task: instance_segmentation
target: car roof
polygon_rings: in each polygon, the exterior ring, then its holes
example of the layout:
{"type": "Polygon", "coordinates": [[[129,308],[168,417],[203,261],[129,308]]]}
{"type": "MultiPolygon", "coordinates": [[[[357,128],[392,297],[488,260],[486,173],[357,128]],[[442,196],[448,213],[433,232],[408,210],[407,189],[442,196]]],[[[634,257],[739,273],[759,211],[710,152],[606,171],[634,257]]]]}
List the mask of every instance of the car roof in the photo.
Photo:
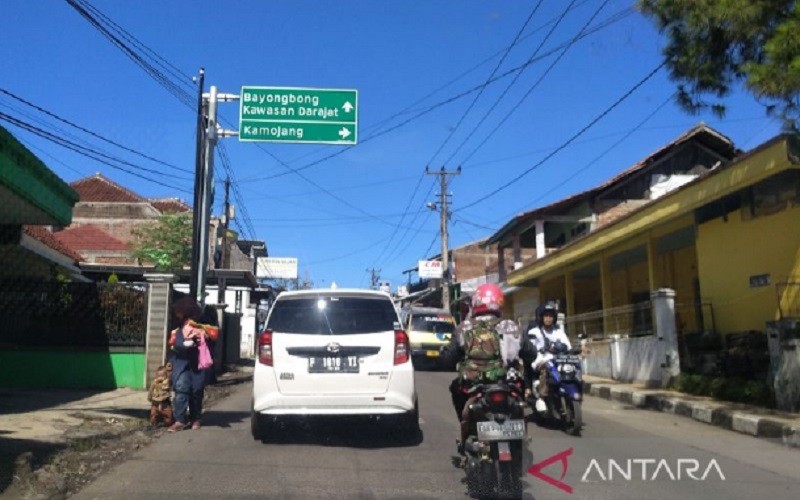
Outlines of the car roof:
{"type": "Polygon", "coordinates": [[[376,297],[391,299],[391,295],[385,291],[351,288],[338,288],[334,289],[328,288],[288,291],[283,292],[279,294],[278,299],[284,298],[301,297],[336,296],[353,296],[376,297]]]}
{"type": "Polygon", "coordinates": [[[416,313],[427,314],[442,314],[451,315],[451,313],[445,309],[429,307],[417,307],[413,306],[409,309],[412,314],[416,313]]]}

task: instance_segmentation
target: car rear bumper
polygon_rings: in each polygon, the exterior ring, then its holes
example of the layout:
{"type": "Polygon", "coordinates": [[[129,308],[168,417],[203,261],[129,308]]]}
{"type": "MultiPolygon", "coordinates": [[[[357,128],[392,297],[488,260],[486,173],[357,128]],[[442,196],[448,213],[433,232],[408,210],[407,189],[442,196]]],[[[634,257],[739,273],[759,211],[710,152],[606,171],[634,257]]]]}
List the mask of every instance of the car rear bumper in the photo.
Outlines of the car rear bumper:
{"type": "Polygon", "coordinates": [[[391,376],[387,391],[378,394],[319,393],[315,394],[286,394],[279,391],[273,370],[259,365],[254,376],[253,393],[253,410],[258,413],[269,415],[384,415],[405,413],[414,410],[416,402],[416,394],[413,370],[409,369],[395,371],[391,376]]]}

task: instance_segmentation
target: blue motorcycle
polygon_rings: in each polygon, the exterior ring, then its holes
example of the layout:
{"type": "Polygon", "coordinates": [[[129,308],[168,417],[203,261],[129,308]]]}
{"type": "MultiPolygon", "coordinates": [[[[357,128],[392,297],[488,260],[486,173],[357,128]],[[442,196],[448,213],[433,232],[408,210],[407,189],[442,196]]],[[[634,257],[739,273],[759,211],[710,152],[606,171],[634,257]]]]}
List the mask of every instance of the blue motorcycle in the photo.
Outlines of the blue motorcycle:
{"type": "MultiPolygon", "coordinates": [[[[580,347],[568,351],[564,345],[562,349],[557,347],[549,352],[541,353],[543,360],[537,360],[537,363],[544,363],[547,375],[548,393],[543,400],[546,407],[537,409],[535,404],[531,405],[534,410],[533,414],[535,418],[543,415],[561,422],[565,431],[572,435],[579,435],[582,427],[582,411],[581,406],[583,399],[582,371],[580,347]]],[[[539,389],[539,380],[535,380],[533,387],[534,397],[538,399],[539,389]]]]}

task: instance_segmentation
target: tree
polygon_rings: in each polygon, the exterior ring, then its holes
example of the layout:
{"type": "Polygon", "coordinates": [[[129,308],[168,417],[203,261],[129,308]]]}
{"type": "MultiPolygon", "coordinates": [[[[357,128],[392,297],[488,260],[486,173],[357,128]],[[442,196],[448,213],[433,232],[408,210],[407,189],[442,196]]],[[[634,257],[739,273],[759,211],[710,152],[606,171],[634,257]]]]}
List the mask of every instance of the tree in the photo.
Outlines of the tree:
{"type": "Polygon", "coordinates": [[[682,108],[693,113],[709,108],[719,116],[723,116],[726,108],[721,99],[729,94],[734,85],[741,82],[766,108],[768,113],[780,115],[789,129],[796,130],[800,113],[800,13],[795,0],[639,0],[639,9],[655,23],[659,31],[667,37],[667,44],[663,51],[671,77],[678,85],[677,99],[682,108]]]}
{"type": "Polygon", "coordinates": [[[191,264],[192,233],[193,229],[191,215],[184,213],[179,214],[163,214],[156,223],[143,225],[134,228],[133,233],[139,237],[139,242],[131,253],[133,257],[139,259],[154,263],[158,270],[167,271],[173,271],[181,269],[191,264]]]}

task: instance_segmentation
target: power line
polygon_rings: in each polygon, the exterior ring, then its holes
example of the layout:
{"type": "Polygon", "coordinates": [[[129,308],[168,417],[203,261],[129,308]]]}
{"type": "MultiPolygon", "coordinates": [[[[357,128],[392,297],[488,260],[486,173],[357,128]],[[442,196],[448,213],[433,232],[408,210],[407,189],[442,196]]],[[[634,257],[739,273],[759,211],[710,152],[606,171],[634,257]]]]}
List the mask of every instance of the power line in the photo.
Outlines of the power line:
{"type": "MultiPolygon", "coordinates": [[[[611,145],[571,175],[562,181],[552,189],[545,190],[543,194],[525,206],[534,206],[543,199],[550,193],[566,184],[591,167],[598,161],[604,157],[610,152],[629,138],[636,132],[641,129],[643,125],[659,112],[665,106],[672,101],[676,94],[674,93],[668,97],[651,112],[633,128],[629,130],[626,134],[611,145]]],[[[524,210],[524,208],[514,212],[517,213],[524,210]]]]}
{"type": "MultiPolygon", "coordinates": [[[[169,92],[186,106],[190,109],[195,110],[195,105],[194,98],[186,91],[181,89],[157,68],[147,61],[111,32],[76,0],[66,0],[67,3],[83,17],[97,30],[117,47],[130,59],[160,84],[169,92]]],[[[86,5],[91,5],[82,0],[81,0],[86,5]]]]}
{"type": "Polygon", "coordinates": [[[184,72],[168,61],[146,45],[125,29],[103,13],[98,9],[85,0],[76,0],[84,5],[84,7],[90,10],[104,21],[109,24],[119,33],[131,43],[148,53],[156,59],[156,63],[163,68],[180,82],[188,86],[191,91],[195,90],[194,86],[190,83],[193,79],[193,77],[184,72]]]}
{"type": "MultiPolygon", "coordinates": [[[[613,25],[631,15],[635,12],[629,7],[603,21],[593,28],[586,31],[577,39],[559,45],[535,58],[496,76],[490,81],[459,93],[430,106],[420,111],[411,117],[391,127],[360,140],[361,145],[394,131],[446,105],[479,91],[484,87],[492,84],[520,71],[529,66],[545,59],[561,50],[566,46],[574,43],[613,25]]],[[[262,181],[274,179],[305,170],[344,153],[355,146],[347,146],[341,150],[313,162],[297,168],[290,168],[286,163],[274,158],[283,166],[290,169],[290,171],[266,176],[249,178],[249,181],[262,181]]]]}
{"type": "MultiPolygon", "coordinates": [[[[513,106],[501,120],[491,131],[465,158],[462,163],[469,161],[494,135],[516,111],[554,68],[566,54],[571,47],[576,43],[594,20],[610,0],[605,0],[595,11],[578,33],[561,51],[535,83],[531,86],[518,102],[513,106]]],[[[480,126],[480,122],[475,130],[480,126]]],[[[567,11],[563,13],[566,15],[567,11]]],[[[493,107],[489,112],[495,108],[493,107]]],[[[513,83],[516,81],[516,77],[513,83]]]]}
{"type": "MultiPolygon", "coordinates": [[[[488,117],[496,108],[524,73],[524,68],[516,74],[503,91],[497,98],[494,103],[477,123],[470,132],[452,153],[444,163],[451,163],[456,155],[461,149],[473,136],[488,117]]],[[[572,0],[561,14],[529,58],[528,61],[532,61],[536,57],[566,16],[573,7],[576,0],[572,0]]]]}
{"type": "MultiPolygon", "coordinates": [[[[364,128],[362,132],[373,129],[378,129],[384,125],[399,117],[414,111],[413,107],[421,103],[457,82],[487,63],[504,53],[508,49],[501,49],[458,75],[430,92],[422,97],[409,104],[399,111],[388,117],[383,119],[376,123],[364,128]]],[[[529,33],[521,37],[519,41],[521,41],[531,37],[551,24],[557,19],[555,17],[535,28],[529,33]]],[[[302,155],[288,162],[293,163],[298,160],[314,154],[324,149],[319,147],[318,149],[302,155]]],[[[583,0],[572,6],[573,10],[589,2],[591,0],[583,0]]],[[[265,180],[265,178],[253,177],[244,178],[245,183],[252,180],[265,180]]],[[[282,172],[281,176],[287,174],[282,172]]]]}
{"type": "Polygon", "coordinates": [[[558,153],[563,150],[579,137],[612,111],[649,80],[665,66],[667,62],[662,62],[647,75],[610,106],[596,117],[559,147],[522,173],[488,194],[462,207],[458,211],[464,210],[487,200],[493,196],[504,190],[543,164],[558,153]]]}
{"type": "MultiPolygon", "coordinates": [[[[409,223],[410,225],[404,229],[403,233],[397,241],[395,245],[389,252],[384,261],[384,265],[387,265],[395,260],[404,253],[414,239],[421,231],[425,224],[432,214],[429,210],[420,210],[416,215],[409,223]],[[408,235],[412,230],[411,225],[415,224],[420,215],[423,211],[427,212],[427,216],[411,235],[411,237],[406,245],[402,250],[398,251],[408,235]]],[[[429,198],[436,185],[436,181],[432,181],[429,189],[422,199],[429,198]]],[[[423,170],[423,178],[426,174],[423,170]]]]}
{"type": "MultiPolygon", "coordinates": [[[[519,41],[522,34],[542,4],[543,0],[539,0],[532,10],[522,26],[519,30],[511,43],[505,50],[500,59],[484,83],[485,84],[491,80],[505,61],[508,55],[519,41]]],[[[486,87],[484,85],[463,113],[457,123],[427,163],[429,165],[434,161],[435,157],[439,154],[449,141],[468,115],[482,95],[486,87]]],[[[413,190],[402,216],[391,236],[390,241],[376,259],[376,261],[380,260],[391,245],[402,224],[408,212],[426,173],[423,173],[413,190]]]]}
{"type": "MultiPolygon", "coordinates": [[[[502,56],[484,83],[491,81],[508,56],[511,51],[518,43],[522,34],[542,4],[544,0],[539,0],[534,7],[509,46],[507,47],[502,56]]],[[[483,86],[478,92],[471,103],[465,110],[456,124],[450,131],[445,139],[426,164],[431,165],[436,157],[448,143],[483,94],[487,86],[483,86]]],[[[567,12],[576,1],[575,0],[567,7],[567,12]]],[[[452,161],[452,156],[444,163],[448,164],[452,161]]],[[[514,81],[523,72],[520,71],[514,81]]],[[[560,23],[560,19],[556,24],[560,23]]]]}
{"type": "MultiPolygon", "coordinates": [[[[158,184],[163,187],[170,187],[160,181],[145,176],[128,169],[107,162],[113,161],[146,171],[153,172],[160,175],[166,175],[159,172],[144,168],[116,158],[111,157],[87,147],[59,137],[49,132],[18,119],[4,113],[0,112],[0,119],[43,138],[72,151],[99,162],[107,166],[124,172],[152,183],[158,184]]],[[[173,188],[188,193],[188,190],[177,188],[173,188]]]]}
{"type": "Polygon", "coordinates": [[[193,173],[188,169],[178,167],[125,146],[74,123],[33,103],[22,98],[5,89],[0,88],[0,92],[61,122],[71,126],[105,142],[141,157],[170,168],[182,172],[193,173]]]}

